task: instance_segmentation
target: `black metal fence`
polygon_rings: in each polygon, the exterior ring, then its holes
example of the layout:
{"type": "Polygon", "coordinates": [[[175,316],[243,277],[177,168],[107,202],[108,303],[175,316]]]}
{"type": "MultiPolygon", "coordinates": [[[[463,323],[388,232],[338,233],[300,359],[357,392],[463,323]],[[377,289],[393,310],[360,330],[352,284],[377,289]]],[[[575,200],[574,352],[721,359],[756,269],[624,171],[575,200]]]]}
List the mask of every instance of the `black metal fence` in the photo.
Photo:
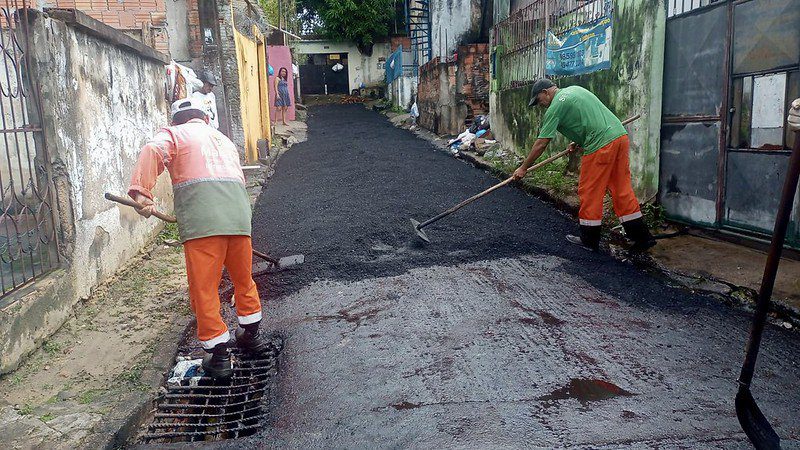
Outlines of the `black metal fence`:
{"type": "Polygon", "coordinates": [[[728,1],[726,0],[666,0],[667,13],[667,17],[671,17],[683,14],[702,8],[712,5],[721,1],[728,1]]]}
{"type": "Polygon", "coordinates": [[[494,27],[494,44],[503,48],[496,61],[496,73],[500,89],[514,88],[530,83],[536,79],[545,76],[546,58],[546,37],[548,33],[557,37],[571,29],[593,21],[602,16],[607,8],[607,0],[533,0],[530,4],[513,12],[504,20],[494,27]]]}
{"type": "Polygon", "coordinates": [[[0,220],[0,296],[4,296],[58,266],[59,260],[55,212],[52,199],[52,180],[40,122],[42,104],[36,81],[30,76],[30,55],[26,53],[30,43],[29,18],[28,0],[3,0],[0,4],[0,48],[2,60],[0,64],[0,121],[2,125],[0,141],[0,197],[2,208],[0,220]]]}

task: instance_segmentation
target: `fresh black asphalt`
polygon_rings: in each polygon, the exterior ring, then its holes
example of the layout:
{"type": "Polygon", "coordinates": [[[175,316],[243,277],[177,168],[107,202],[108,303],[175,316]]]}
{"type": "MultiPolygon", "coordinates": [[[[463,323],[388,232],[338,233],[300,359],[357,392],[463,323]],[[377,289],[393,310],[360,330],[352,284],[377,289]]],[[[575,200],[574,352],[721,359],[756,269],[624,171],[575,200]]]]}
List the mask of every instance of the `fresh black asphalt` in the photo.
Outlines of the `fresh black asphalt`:
{"type": "MultiPolygon", "coordinates": [[[[513,187],[504,188],[426,229],[432,243],[422,243],[412,231],[409,218],[426,219],[498,181],[495,177],[460,161],[360,105],[328,105],[309,110],[309,138],[283,155],[254,207],[253,246],[272,255],[306,254],[304,266],[258,278],[266,315],[264,327],[282,334],[286,341],[268,426],[254,437],[222,444],[227,447],[354,448],[395,447],[461,447],[542,448],[571,446],[599,448],[640,447],[748,447],[732,413],[735,384],[751,316],[714,298],[694,294],[603,253],[591,253],[566,243],[564,235],[577,229],[575,222],[546,203],[513,187]]],[[[800,446],[800,340],[796,333],[768,326],[754,391],[790,446],[800,446]]]]}

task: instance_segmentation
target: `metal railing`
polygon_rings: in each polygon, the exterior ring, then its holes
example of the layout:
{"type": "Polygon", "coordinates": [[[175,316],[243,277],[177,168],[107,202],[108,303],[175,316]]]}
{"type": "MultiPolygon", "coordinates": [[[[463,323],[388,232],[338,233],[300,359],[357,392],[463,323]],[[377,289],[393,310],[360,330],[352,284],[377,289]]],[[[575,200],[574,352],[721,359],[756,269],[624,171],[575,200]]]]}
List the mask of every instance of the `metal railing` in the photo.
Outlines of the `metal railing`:
{"type": "Polygon", "coordinates": [[[0,5],[0,48],[2,55],[0,78],[0,122],[2,126],[0,141],[0,242],[0,298],[57,267],[59,260],[55,213],[52,200],[52,181],[48,156],[44,149],[44,138],[40,124],[41,102],[38,93],[38,87],[29,70],[31,56],[25,52],[29,47],[29,17],[28,0],[4,0],[0,5]]]}
{"type": "Polygon", "coordinates": [[[688,13],[692,11],[718,3],[722,1],[728,1],[726,0],[666,0],[667,14],[667,18],[672,17],[688,13]]]}
{"type": "Polygon", "coordinates": [[[496,60],[499,85],[501,89],[519,87],[530,83],[546,74],[546,37],[548,32],[558,37],[573,28],[592,22],[602,16],[610,6],[608,0],[534,0],[531,4],[513,13],[494,27],[494,44],[501,48],[496,60]]]}

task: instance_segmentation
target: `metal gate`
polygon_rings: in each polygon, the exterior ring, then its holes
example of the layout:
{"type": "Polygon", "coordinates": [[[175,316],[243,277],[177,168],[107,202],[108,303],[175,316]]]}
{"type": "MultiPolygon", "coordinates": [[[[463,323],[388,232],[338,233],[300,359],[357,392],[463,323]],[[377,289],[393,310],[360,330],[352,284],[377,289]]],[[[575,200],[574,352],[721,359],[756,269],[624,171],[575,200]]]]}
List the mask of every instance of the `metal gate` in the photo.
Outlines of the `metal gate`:
{"type": "Polygon", "coordinates": [[[52,183],[49,160],[39,119],[42,105],[36,80],[31,78],[30,68],[30,56],[26,52],[29,42],[28,0],[4,0],[0,5],[0,49],[2,53],[2,71],[0,75],[0,120],[2,124],[0,143],[0,198],[2,202],[2,211],[0,215],[0,282],[3,296],[57,267],[59,260],[55,212],[52,200],[52,183]]]}
{"type": "Polygon", "coordinates": [[[347,54],[316,54],[308,55],[308,64],[304,64],[299,67],[303,93],[305,95],[349,94],[349,80],[347,54]],[[333,68],[337,63],[341,64],[344,68],[338,71],[334,71],[333,68]]]}
{"type": "MultiPolygon", "coordinates": [[[[668,0],[663,98],[660,177],[660,199],[671,219],[693,224],[734,231],[757,236],[771,234],[787,162],[794,136],[784,125],[789,103],[800,96],[800,2],[793,0],[711,0],[696,1],[668,0]]],[[[796,207],[786,242],[792,246],[800,246],[800,224],[796,207]]]]}

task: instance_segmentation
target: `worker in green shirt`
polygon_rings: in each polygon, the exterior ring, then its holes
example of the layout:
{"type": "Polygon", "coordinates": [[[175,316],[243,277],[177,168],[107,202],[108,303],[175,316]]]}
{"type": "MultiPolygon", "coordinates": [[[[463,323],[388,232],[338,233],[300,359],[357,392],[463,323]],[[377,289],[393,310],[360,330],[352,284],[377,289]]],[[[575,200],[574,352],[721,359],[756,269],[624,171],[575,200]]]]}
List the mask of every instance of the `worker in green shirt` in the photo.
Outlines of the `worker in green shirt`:
{"type": "Polygon", "coordinates": [[[638,201],[632,188],[629,161],[629,142],[627,132],[618,118],[591,92],[579,86],[572,86],[560,89],[549,79],[539,79],[533,84],[529,105],[547,108],[539,135],[529,155],[512,176],[516,179],[524,178],[527,170],[542,154],[555,136],[557,131],[572,141],[570,148],[574,151],[582,151],[578,190],[580,201],[579,217],[580,225],[580,236],[567,235],[567,241],[596,251],[599,247],[603,210],[603,200],[606,192],[610,191],[615,212],[624,227],[627,237],[633,241],[632,251],[645,251],[656,243],[644,222],[638,201]]]}

